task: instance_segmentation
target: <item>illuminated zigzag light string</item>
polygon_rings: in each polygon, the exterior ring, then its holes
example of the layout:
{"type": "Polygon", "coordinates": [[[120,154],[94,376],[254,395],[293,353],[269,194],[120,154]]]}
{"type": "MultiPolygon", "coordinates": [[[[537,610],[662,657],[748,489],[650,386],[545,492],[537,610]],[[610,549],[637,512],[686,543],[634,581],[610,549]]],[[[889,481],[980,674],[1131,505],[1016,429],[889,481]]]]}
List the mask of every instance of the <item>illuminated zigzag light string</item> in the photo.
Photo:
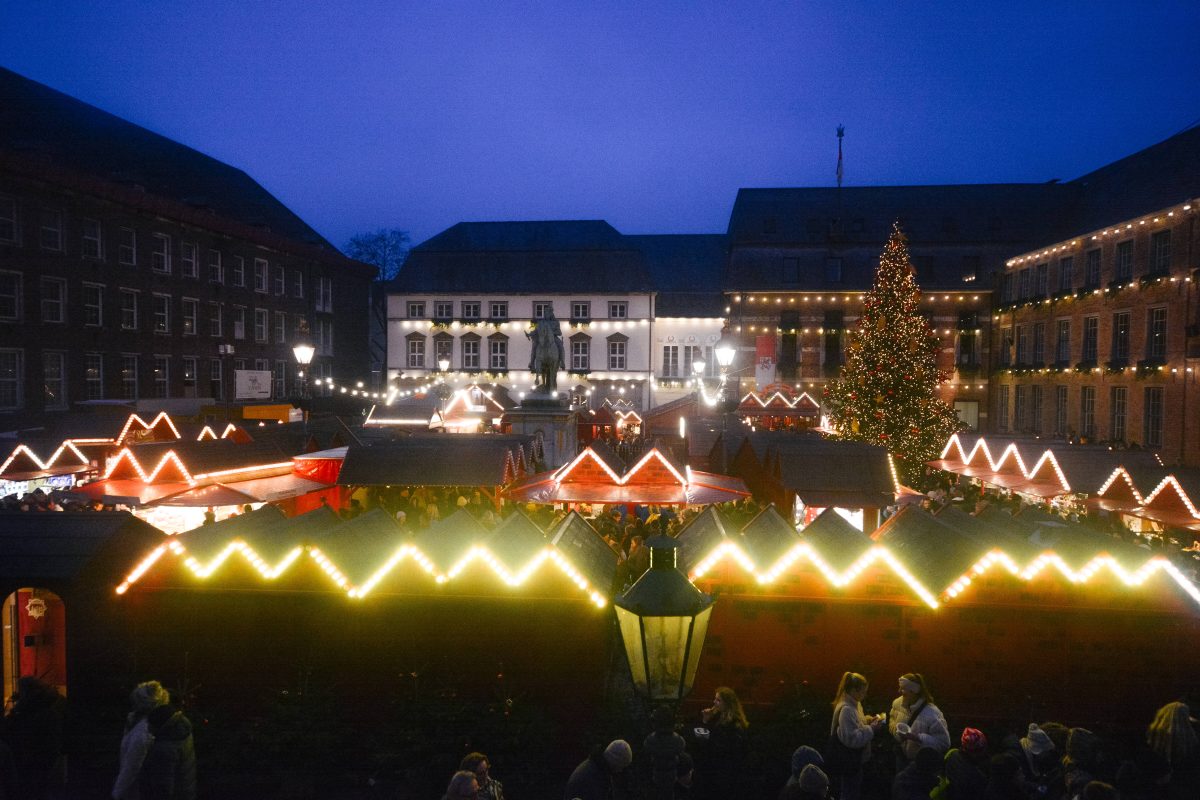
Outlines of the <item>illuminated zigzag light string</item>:
{"type": "Polygon", "coordinates": [[[1009,443],[1002,452],[998,460],[994,458],[983,437],[979,438],[968,455],[965,451],[957,434],[952,434],[940,456],[942,460],[946,459],[952,449],[956,449],[963,464],[970,465],[978,453],[982,452],[992,472],[1000,472],[1007,460],[1011,457],[1026,480],[1033,480],[1045,463],[1050,462],[1064,492],[1072,492],[1066,477],[1051,450],[1045,450],[1035,463],[1032,470],[1028,469],[1015,443],[1009,443]]]}
{"type": "Polygon", "coordinates": [[[82,464],[87,464],[88,460],[71,440],[67,440],[62,443],[47,460],[43,461],[29,448],[25,445],[18,445],[5,461],[0,466],[0,475],[4,474],[13,461],[23,453],[38,466],[39,470],[46,470],[51,468],[66,451],[77,457],[82,464]]]}

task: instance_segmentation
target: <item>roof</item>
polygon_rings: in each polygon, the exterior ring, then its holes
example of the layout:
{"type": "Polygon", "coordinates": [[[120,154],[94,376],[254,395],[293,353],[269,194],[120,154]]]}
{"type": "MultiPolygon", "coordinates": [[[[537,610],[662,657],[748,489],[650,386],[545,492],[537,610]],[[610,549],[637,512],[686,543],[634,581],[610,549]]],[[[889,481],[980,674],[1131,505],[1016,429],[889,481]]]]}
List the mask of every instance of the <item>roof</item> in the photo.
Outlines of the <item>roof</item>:
{"type": "Polygon", "coordinates": [[[516,477],[512,469],[522,448],[528,453],[534,439],[528,436],[485,434],[434,434],[416,435],[395,441],[364,445],[350,445],[339,474],[338,484],[348,485],[500,486],[508,483],[516,477]]]}
{"type": "Polygon", "coordinates": [[[782,517],[772,504],[758,514],[743,529],[741,533],[742,545],[761,571],[769,568],[790,551],[801,540],[797,530],[782,517]]]}
{"type": "Polygon", "coordinates": [[[717,511],[715,506],[710,506],[690,520],[677,532],[676,537],[679,547],[677,551],[677,566],[689,574],[698,563],[729,538],[729,532],[723,519],[717,511]]]}
{"type": "Polygon", "coordinates": [[[572,221],[461,222],[414,247],[401,270],[389,286],[391,292],[586,293],[627,293],[652,291],[653,283],[644,257],[634,244],[603,220],[572,221]]]}
{"type": "Polygon", "coordinates": [[[26,584],[76,580],[90,572],[90,566],[111,557],[117,561],[110,570],[96,570],[115,584],[131,564],[163,541],[161,532],[126,512],[19,512],[0,512],[0,578],[26,584]]]}
{"type": "Polygon", "coordinates": [[[778,462],[781,483],[797,495],[805,504],[814,506],[877,507],[889,505],[894,498],[895,488],[885,448],[861,442],[826,439],[818,435],[789,432],[758,432],[750,435],[751,443],[763,464],[770,465],[778,462]]]}
{"type": "Polygon", "coordinates": [[[833,508],[828,508],[801,531],[801,540],[810,544],[817,553],[837,571],[843,572],[852,566],[874,544],[870,537],[855,527],[833,508]]]}
{"type": "Polygon", "coordinates": [[[676,234],[672,235],[632,235],[624,237],[642,252],[658,295],[656,299],[656,317],[723,317],[726,303],[722,293],[724,274],[728,258],[728,237],[723,234],[676,234]]]}
{"type": "MultiPolygon", "coordinates": [[[[43,177],[57,170],[98,182],[85,188],[98,189],[103,184],[121,189],[131,197],[150,196],[170,202],[187,211],[199,226],[212,228],[219,217],[240,224],[249,233],[258,230],[325,252],[326,257],[362,268],[367,266],[345,258],[331,244],[245,172],[159,134],[153,132],[6,69],[0,68],[0,151],[12,165],[26,164],[43,177]]],[[[167,211],[163,216],[178,216],[167,211]]]]}
{"type": "Polygon", "coordinates": [[[904,507],[886,521],[870,537],[875,541],[883,545],[911,571],[925,587],[935,591],[948,586],[991,549],[987,544],[967,536],[918,507],[910,505],[904,507]]]}

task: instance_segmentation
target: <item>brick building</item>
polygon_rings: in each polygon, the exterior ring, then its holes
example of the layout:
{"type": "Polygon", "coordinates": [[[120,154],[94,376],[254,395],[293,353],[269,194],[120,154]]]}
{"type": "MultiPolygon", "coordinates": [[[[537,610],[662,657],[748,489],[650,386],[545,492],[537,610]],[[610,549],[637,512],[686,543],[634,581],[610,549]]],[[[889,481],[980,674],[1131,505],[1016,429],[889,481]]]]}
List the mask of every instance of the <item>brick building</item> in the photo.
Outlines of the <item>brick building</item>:
{"type": "Polygon", "coordinates": [[[1195,371],[1200,367],[1200,318],[1197,292],[1200,245],[1197,216],[1200,211],[1200,128],[1195,128],[1064,185],[1071,194],[1044,238],[1006,262],[991,323],[998,371],[993,393],[994,431],[1081,439],[1155,449],[1166,464],[1200,465],[1200,388],[1195,371]]]}
{"type": "Polygon", "coordinates": [[[179,405],[182,398],[233,399],[235,369],[272,371],[272,396],[285,399],[294,390],[297,371],[291,349],[303,327],[318,348],[311,374],[354,379],[366,374],[367,292],[375,269],[345,257],[244,172],[9,71],[0,69],[0,346],[0,429],[38,423],[47,412],[65,411],[80,401],[110,399],[179,405]]]}

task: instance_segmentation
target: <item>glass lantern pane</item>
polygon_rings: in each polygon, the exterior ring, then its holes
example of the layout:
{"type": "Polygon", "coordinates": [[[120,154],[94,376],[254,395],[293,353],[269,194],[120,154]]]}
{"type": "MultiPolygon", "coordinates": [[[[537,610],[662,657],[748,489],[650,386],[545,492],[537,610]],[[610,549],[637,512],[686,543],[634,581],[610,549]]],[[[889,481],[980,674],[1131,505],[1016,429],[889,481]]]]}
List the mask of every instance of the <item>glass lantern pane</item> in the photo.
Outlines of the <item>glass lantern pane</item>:
{"type": "Polygon", "coordinates": [[[647,689],[647,682],[640,618],[635,614],[618,606],[615,607],[628,662],[630,666],[632,678],[635,686],[639,691],[645,693],[647,689]]]}
{"type": "Polygon", "coordinates": [[[692,640],[688,656],[688,661],[685,674],[683,691],[685,695],[691,691],[697,670],[699,661],[703,646],[712,609],[711,605],[706,609],[699,613],[695,618],[692,634],[692,640]]]}
{"type": "Polygon", "coordinates": [[[674,699],[678,697],[684,662],[688,631],[693,620],[689,617],[644,617],[643,622],[649,667],[649,696],[653,699],[674,699]]]}

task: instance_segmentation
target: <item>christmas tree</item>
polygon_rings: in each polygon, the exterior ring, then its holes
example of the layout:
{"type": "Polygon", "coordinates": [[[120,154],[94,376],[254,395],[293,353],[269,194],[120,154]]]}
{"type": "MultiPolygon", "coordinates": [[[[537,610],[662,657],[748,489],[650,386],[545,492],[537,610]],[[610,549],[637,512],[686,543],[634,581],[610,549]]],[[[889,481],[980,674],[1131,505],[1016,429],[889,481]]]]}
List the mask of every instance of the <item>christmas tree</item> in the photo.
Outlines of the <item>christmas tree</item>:
{"type": "Polygon", "coordinates": [[[938,338],[918,311],[920,294],[903,233],[896,224],[881,257],[875,281],[865,299],[863,313],[850,337],[846,361],[839,378],[828,385],[825,396],[836,438],[864,441],[886,447],[893,458],[902,483],[915,486],[926,462],[937,457],[950,435],[963,428],[955,411],[937,396],[937,387],[949,377],[937,369],[938,338]]]}

